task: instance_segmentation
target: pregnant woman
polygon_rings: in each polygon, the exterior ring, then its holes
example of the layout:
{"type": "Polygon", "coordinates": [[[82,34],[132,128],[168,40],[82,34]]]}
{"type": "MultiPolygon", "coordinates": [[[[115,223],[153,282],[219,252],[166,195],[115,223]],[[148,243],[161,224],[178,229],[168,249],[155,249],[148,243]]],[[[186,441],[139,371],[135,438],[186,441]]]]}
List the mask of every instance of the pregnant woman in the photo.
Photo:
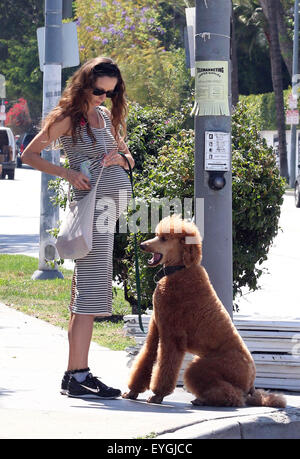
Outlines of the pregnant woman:
{"type": "Polygon", "coordinates": [[[71,315],[69,325],[69,358],[68,367],[62,379],[61,393],[72,397],[99,398],[112,399],[120,396],[120,390],[109,387],[92,374],[88,366],[88,354],[92,336],[94,317],[99,316],[109,316],[112,312],[112,261],[115,224],[120,215],[124,211],[131,196],[130,182],[124,169],[128,168],[127,160],[117,152],[122,150],[133,168],[134,161],[123,139],[126,133],[125,117],[126,113],[125,85],[118,67],[110,58],[97,57],[88,61],[74,74],[63,93],[58,105],[48,115],[44,121],[42,129],[23,152],[22,161],[43,172],[64,178],[73,186],[74,200],[81,200],[96,183],[100,170],[102,174],[98,184],[93,227],[93,249],[85,257],[75,260],[75,265],[72,283],[70,307],[71,315]],[[41,151],[58,138],[69,160],[69,169],[52,164],[40,156],[41,151]],[[102,105],[107,97],[112,99],[111,112],[102,105]],[[109,224],[105,226],[107,219],[109,224]]]}

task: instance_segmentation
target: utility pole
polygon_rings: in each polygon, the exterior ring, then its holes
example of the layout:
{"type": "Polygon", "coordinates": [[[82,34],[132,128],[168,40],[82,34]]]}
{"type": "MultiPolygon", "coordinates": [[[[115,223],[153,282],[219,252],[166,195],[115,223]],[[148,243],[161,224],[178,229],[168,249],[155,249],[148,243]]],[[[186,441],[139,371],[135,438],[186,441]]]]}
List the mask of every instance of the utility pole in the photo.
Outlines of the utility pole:
{"type": "MultiPolygon", "coordinates": [[[[299,0],[295,0],[294,5],[294,27],[293,50],[293,59],[292,92],[294,99],[298,100],[299,95],[297,89],[299,87],[298,80],[298,73],[299,35],[299,0]]],[[[289,184],[292,188],[295,186],[296,172],[296,139],[297,125],[292,123],[291,127],[290,156],[289,179],[289,184]]]]}
{"type": "Polygon", "coordinates": [[[202,199],[204,204],[203,264],[209,275],[211,282],[224,306],[232,317],[233,296],[232,255],[232,185],[231,162],[231,78],[230,45],[232,0],[196,0],[195,71],[195,106],[193,111],[195,116],[195,200],[202,199]]]}
{"type": "MultiPolygon", "coordinates": [[[[42,113],[43,119],[57,105],[61,95],[62,44],[62,0],[45,0],[45,46],[43,76],[43,106],[42,113]]],[[[54,237],[47,232],[56,226],[59,219],[59,208],[54,206],[50,200],[53,193],[48,190],[48,182],[57,178],[42,172],[41,177],[40,223],[40,236],[39,267],[32,277],[34,279],[46,279],[63,278],[62,273],[58,270],[56,262],[52,268],[46,261],[53,262],[57,255],[54,237]]],[[[52,163],[58,165],[60,164],[60,150],[55,150],[51,144],[48,148],[42,151],[42,157],[52,163]]]]}

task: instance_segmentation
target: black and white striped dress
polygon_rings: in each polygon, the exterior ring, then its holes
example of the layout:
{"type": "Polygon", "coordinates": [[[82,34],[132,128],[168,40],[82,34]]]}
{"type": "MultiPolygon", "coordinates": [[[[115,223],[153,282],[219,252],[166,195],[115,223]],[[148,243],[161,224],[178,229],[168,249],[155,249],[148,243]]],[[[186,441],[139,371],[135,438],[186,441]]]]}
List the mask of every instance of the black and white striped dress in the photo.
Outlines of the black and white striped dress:
{"type": "MultiPolygon", "coordinates": [[[[113,266],[112,262],[115,224],[121,213],[125,210],[131,195],[131,185],[127,174],[121,166],[115,165],[104,168],[98,185],[93,226],[93,248],[86,257],[75,260],[75,265],[72,283],[70,310],[76,314],[91,314],[97,316],[107,316],[112,314],[112,280],[113,266]]],[[[81,127],[82,141],[79,137],[74,146],[71,136],[61,136],[60,139],[69,161],[70,168],[79,172],[82,161],[90,160],[89,170],[91,175],[91,186],[94,187],[102,166],[102,162],[105,154],[118,146],[111,132],[111,120],[105,111],[98,107],[97,108],[104,121],[104,129],[91,127],[96,140],[95,144],[88,134],[86,125],[81,127]],[[104,140],[106,145],[105,149],[104,140]]],[[[80,200],[90,191],[77,189],[73,186],[74,200],[80,200]]]]}

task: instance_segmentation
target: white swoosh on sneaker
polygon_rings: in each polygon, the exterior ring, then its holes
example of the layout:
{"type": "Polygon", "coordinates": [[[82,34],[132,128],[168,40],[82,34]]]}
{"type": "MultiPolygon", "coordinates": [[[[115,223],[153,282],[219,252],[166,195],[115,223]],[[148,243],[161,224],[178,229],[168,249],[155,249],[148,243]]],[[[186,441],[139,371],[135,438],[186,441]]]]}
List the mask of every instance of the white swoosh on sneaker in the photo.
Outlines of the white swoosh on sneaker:
{"type": "Polygon", "coordinates": [[[95,389],[88,387],[82,384],[79,384],[80,386],[89,391],[95,393],[99,393],[100,389],[99,388],[95,389]]]}

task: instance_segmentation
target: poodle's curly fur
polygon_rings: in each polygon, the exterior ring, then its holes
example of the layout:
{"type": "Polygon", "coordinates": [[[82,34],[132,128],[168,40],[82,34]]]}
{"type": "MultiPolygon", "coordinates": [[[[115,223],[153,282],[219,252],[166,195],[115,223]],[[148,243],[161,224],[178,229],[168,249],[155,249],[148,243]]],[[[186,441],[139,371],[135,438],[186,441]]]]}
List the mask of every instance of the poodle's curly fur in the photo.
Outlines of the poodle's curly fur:
{"type": "Polygon", "coordinates": [[[150,388],[154,394],[149,398],[149,402],[160,403],[166,395],[171,394],[175,389],[179,371],[186,352],[194,354],[194,358],[185,371],[184,382],[186,388],[197,397],[192,403],[196,405],[225,406],[234,406],[241,407],[247,405],[282,407],[286,405],[284,397],[253,389],[256,371],[253,359],[235,327],[228,313],[217,296],[206,271],[201,265],[202,249],[201,237],[195,223],[184,221],[177,215],[161,220],[156,229],[156,237],[141,244],[142,250],[156,254],[151,263],[153,267],[161,263],[165,266],[184,265],[184,268],[162,278],[158,283],[153,295],[153,310],[146,341],[135,361],[132,369],[128,386],[130,390],[122,397],[134,399],[142,392],[150,388]]]}

